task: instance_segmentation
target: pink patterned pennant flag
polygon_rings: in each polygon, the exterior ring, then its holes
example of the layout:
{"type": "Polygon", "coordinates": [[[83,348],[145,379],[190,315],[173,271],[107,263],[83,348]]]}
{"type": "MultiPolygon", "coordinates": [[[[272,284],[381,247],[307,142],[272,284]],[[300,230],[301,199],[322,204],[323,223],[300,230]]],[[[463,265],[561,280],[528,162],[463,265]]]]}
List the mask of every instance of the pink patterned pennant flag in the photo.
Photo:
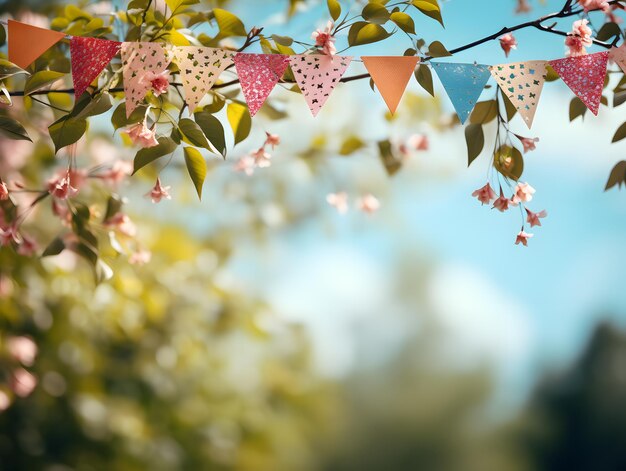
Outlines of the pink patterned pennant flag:
{"type": "Polygon", "coordinates": [[[148,42],[124,42],[121,47],[121,52],[123,67],[124,90],[126,97],[126,112],[128,118],[133,111],[144,99],[146,95],[151,88],[151,82],[145,78],[149,74],[158,74],[166,70],[169,64],[169,60],[166,56],[164,49],[160,44],[148,42]]]}
{"type": "Polygon", "coordinates": [[[235,65],[245,99],[252,117],[256,114],[284,73],[289,63],[289,56],[276,54],[261,54],[237,53],[234,58],[235,65]]]}
{"type": "Polygon", "coordinates": [[[102,71],[119,51],[121,46],[120,42],[106,40],[90,37],[82,37],[72,36],[70,40],[70,47],[72,78],[74,86],[75,99],[78,99],[92,82],[99,76],[102,71]]]}
{"type": "Polygon", "coordinates": [[[581,100],[594,115],[598,114],[599,107],[602,95],[603,86],[606,76],[609,52],[605,50],[604,52],[550,61],[550,64],[557,73],[569,87],[581,100]]]}
{"type": "Polygon", "coordinates": [[[185,94],[185,98],[190,114],[194,112],[199,102],[213,86],[223,71],[233,63],[233,59],[234,53],[226,50],[206,47],[182,46],[174,49],[174,61],[179,66],[185,94]]]}
{"type": "Polygon", "coordinates": [[[350,64],[352,57],[345,56],[313,55],[296,55],[290,56],[290,65],[296,81],[313,115],[316,116],[329,97],[350,64]]]}
{"type": "Polygon", "coordinates": [[[617,64],[622,70],[626,75],[626,42],[618,48],[613,48],[609,50],[609,59],[617,64]]]}

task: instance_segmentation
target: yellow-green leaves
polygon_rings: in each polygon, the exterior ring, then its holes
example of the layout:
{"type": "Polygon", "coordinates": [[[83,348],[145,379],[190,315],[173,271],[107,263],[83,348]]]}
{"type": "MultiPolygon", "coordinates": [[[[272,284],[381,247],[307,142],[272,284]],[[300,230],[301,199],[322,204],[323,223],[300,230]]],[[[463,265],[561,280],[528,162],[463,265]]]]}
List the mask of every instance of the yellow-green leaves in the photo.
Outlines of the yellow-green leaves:
{"type": "Polygon", "coordinates": [[[393,21],[400,29],[409,34],[415,34],[415,27],[414,22],[410,15],[403,12],[398,11],[394,12],[390,16],[391,21],[393,21]]]}
{"type": "Polygon", "coordinates": [[[201,199],[203,185],[207,172],[207,165],[201,153],[197,149],[190,147],[184,147],[184,154],[185,162],[188,172],[197,192],[199,199],[201,199]]]}
{"type": "Polygon", "coordinates": [[[4,116],[0,116],[0,135],[10,139],[17,140],[27,140],[32,142],[27,132],[23,126],[17,121],[11,118],[4,116]]]}
{"type": "Polygon", "coordinates": [[[498,112],[498,106],[496,100],[487,100],[489,101],[478,102],[474,108],[470,117],[470,123],[475,124],[486,124],[497,118],[498,112]]]}
{"type": "Polygon", "coordinates": [[[72,144],[76,142],[80,139],[87,129],[87,122],[85,119],[75,118],[67,114],[49,126],[49,133],[55,147],[55,152],[58,152],[62,148],[72,144]]]}
{"type": "Polygon", "coordinates": [[[65,73],[47,70],[37,72],[27,79],[24,89],[24,94],[28,95],[49,85],[55,82],[61,78],[65,75],[65,73]]]}
{"type": "Polygon", "coordinates": [[[247,36],[247,32],[242,21],[234,14],[222,9],[216,8],[212,10],[220,31],[219,35],[220,37],[241,36],[247,36]]]}
{"type": "Polygon", "coordinates": [[[434,91],[432,73],[429,67],[425,64],[419,64],[415,70],[414,74],[417,81],[424,90],[434,97],[434,91]]]}
{"type": "Polygon", "coordinates": [[[384,5],[379,3],[367,3],[363,9],[361,15],[366,21],[372,23],[383,24],[387,22],[390,17],[390,13],[384,5]]]}
{"type": "Polygon", "coordinates": [[[219,154],[224,157],[226,153],[226,146],[224,133],[224,129],[220,121],[210,113],[206,112],[197,112],[194,116],[196,122],[210,143],[219,154]]]}
{"type": "Polygon", "coordinates": [[[465,129],[465,137],[467,146],[468,154],[468,166],[479,156],[482,151],[485,142],[483,129],[480,124],[469,124],[465,129]]]}
{"type": "Polygon", "coordinates": [[[146,148],[139,150],[135,156],[133,174],[145,166],[163,156],[173,153],[176,149],[177,145],[171,138],[164,136],[158,138],[158,145],[153,147],[146,148]]]}
{"type": "Polygon", "coordinates": [[[624,122],[617,130],[613,137],[612,142],[613,143],[617,142],[625,138],[626,138],[626,122],[624,122]]]}
{"type": "Polygon", "coordinates": [[[350,136],[344,140],[340,148],[339,153],[340,155],[345,156],[349,155],[364,147],[365,143],[357,136],[352,135],[354,136],[350,136]]]}
{"type": "Polygon", "coordinates": [[[336,0],[327,0],[327,5],[329,13],[334,22],[335,21],[337,20],[341,14],[341,7],[340,3],[336,0]]]}
{"type": "Polygon", "coordinates": [[[617,186],[619,190],[623,184],[626,184],[626,161],[621,161],[615,165],[611,172],[604,191],[608,190],[614,186],[617,186]]]}
{"type": "Polygon", "coordinates": [[[247,107],[238,103],[230,103],[227,108],[227,117],[233,133],[235,145],[247,138],[251,129],[251,118],[247,107]]]}
{"type": "Polygon", "coordinates": [[[381,161],[385,168],[389,176],[393,176],[395,174],[401,169],[402,165],[402,161],[395,156],[393,152],[391,144],[389,140],[386,140],[378,142],[379,153],[381,161]]]}
{"type": "Polygon", "coordinates": [[[362,21],[359,22],[355,22],[350,28],[348,36],[348,42],[350,46],[354,46],[372,43],[385,39],[391,35],[379,24],[369,23],[362,21]]]}
{"type": "Polygon", "coordinates": [[[445,57],[453,55],[445,48],[445,46],[439,41],[434,41],[429,45],[428,49],[430,56],[435,57],[445,57]]]}
{"type": "Polygon", "coordinates": [[[440,7],[437,0],[412,0],[412,5],[414,6],[421,12],[427,16],[436,20],[443,26],[443,19],[442,19],[440,7]]]}
{"type": "Polygon", "coordinates": [[[524,165],[522,154],[516,147],[512,147],[508,145],[503,145],[495,151],[493,163],[496,170],[504,176],[517,181],[523,173],[524,165]]]}

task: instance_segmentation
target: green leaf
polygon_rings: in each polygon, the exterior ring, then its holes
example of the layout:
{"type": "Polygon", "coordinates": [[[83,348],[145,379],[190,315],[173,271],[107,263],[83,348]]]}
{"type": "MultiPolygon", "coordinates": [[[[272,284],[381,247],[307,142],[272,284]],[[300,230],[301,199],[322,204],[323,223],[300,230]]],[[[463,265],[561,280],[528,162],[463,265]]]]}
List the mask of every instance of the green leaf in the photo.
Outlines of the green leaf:
{"type": "Polygon", "coordinates": [[[251,118],[247,107],[238,103],[232,103],[227,106],[227,117],[233,132],[235,145],[247,138],[251,129],[251,118]]]}
{"type": "Polygon", "coordinates": [[[415,25],[413,20],[410,15],[400,11],[391,13],[390,19],[401,29],[407,33],[411,34],[415,34],[415,25]]]}
{"type": "Polygon", "coordinates": [[[341,14],[341,7],[340,3],[336,0],[327,0],[327,4],[328,8],[331,18],[335,21],[338,19],[341,14]]]}
{"type": "Polygon", "coordinates": [[[450,52],[446,49],[444,45],[439,41],[434,41],[429,45],[428,49],[430,56],[437,58],[438,57],[446,57],[451,56],[450,52]]]}
{"type": "Polygon", "coordinates": [[[345,156],[349,155],[364,147],[365,145],[363,141],[359,137],[355,136],[349,136],[342,144],[339,151],[339,155],[345,156]]]}
{"type": "Polygon", "coordinates": [[[210,113],[204,111],[195,113],[194,117],[197,124],[202,130],[204,134],[215,149],[220,155],[225,156],[226,152],[225,134],[223,126],[220,121],[220,120],[210,113]]]}
{"type": "Polygon", "coordinates": [[[483,149],[485,143],[483,130],[482,125],[478,124],[469,124],[465,129],[465,137],[467,146],[468,154],[468,166],[479,156],[483,149]]]}
{"type": "Polygon", "coordinates": [[[192,145],[212,150],[202,130],[197,123],[192,120],[188,118],[184,118],[179,121],[178,126],[180,131],[183,135],[184,141],[192,145]]]}
{"type": "Polygon", "coordinates": [[[3,47],[6,42],[7,34],[6,36],[6,31],[3,25],[0,25],[0,48],[2,45],[3,47]]]}
{"type": "Polygon", "coordinates": [[[55,153],[59,151],[62,148],[77,142],[83,135],[87,129],[87,121],[83,119],[73,118],[67,114],[49,126],[49,134],[55,146],[55,153]]]}
{"type": "Polygon", "coordinates": [[[611,22],[606,22],[600,29],[596,35],[596,39],[602,41],[608,41],[612,38],[616,36],[621,36],[621,32],[620,28],[617,23],[611,22]]]}
{"type": "Polygon", "coordinates": [[[586,106],[578,97],[574,97],[570,102],[569,113],[569,118],[570,122],[574,120],[578,117],[584,117],[587,110],[586,106]]]}
{"type": "Polygon", "coordinates": [[[17,121],[11,118],[4,116],[0,116],[0,134],[10,139],[17,140],[27,140],[32,142],[27,132],[23,126],[17,121]]]}
{"type": "Polygon", "coordinates": [[[47,70],[37,72],[27,79],[24,88],[24,94],[28,95],[41,89],[55,82],[66,75],[61,72],[47,70]]]}
{"type": "Polygon", "coordinates": [[[72,117],[84,119],[92,116],[96,116],[105,113],[112,108],[111,96],[107,93],[102,93],[102,94],[93,98],[87,94],[88,102],[79,112],[76,108],[71,113],[72,117]]]}
{"type": "Polygon", "coordinates": [[[391,35],[380,25],[366,22],[355,22],[350,28],[348,36],[348,42],[350,46],[362,45],[376,42],[385,39],[391,35]]]}
{"type": "Polygon", "coordinates": [[[508,178],[510,178],[516,181],[521,177],[524,167],[524,161],[521,152],[516,147],[512,147],[508,145],[504,145],[495,151],[494,156],[494,166],[499,173],[508,178]]]}
{"type": "Polygon", "coordinates": [[[101,259],[98,259],[94,267],[94,271],[95,283],[98,284],[110,280],[113,276],[114,272],[113,272],[112,268],[101,259]]]}
{"type": "Polygon", "coordinates": [[[475,107],[470,116],[470,123],[475,124],[486,124],[495,119],[498,113],[498,109],[496,100],[487,100],[489,101],[478,102],[475,107]]]}
{"type": "Polygon", "coordinates": [[[0,80],[19,74],[27,74],[29,73],[21,68],[5,59],[0,59],[0,80]]]}
{"type": "Polygon", "coordinates": [[[42,257],[53,256],[60,254],[66,247],[64,241],[60,237],[56,237],[45,249],[41,255],[42,257]]]}
{"type": "Polygon", "coordinates": [[[612,143],[614,143],[626,138],[626,122],[624,122],[617,130],[614,136],[613,135],[612,143]]]}
{"type": "Polygon", "coordinates": [[[121,102],[115,109],[111,118],[111,122],[115,130],[124,127],[141,122],[145,116],[147,107],[145,106],[140,106],[135,109],[127,119],[126,114],[126,106],[125,102],[121,102]]]}
{"type": "Polygon", "coordinates": [[[379,152],[381,160],[389,176],[392,176],[400,170],[402,166],[402,162],[394,156],[391,144],[389,140],[384,140],[377,143],[379,148],[379,152]]]}
{"type": "Polygon", "coordinates": [[[247,32],[241,20],[235,15],[225,10],[217,8],[213,8],[213,13],[219,28],[221,37],[236,36],[247,36],[247,32]]]}
{"type": "Polygon", "coordinates": [[[440,7],[437,0],[413,0],[412,5],[414,6],[421,12],[427,16],[436,20],[444,27],[443,20],[441,14],[440,7]]]}
{"type": "Polygon", "coordinates": [[[512,103],[506,94],[500,90],[500,95],[503,100],[507,117],[507,121],[509,121],[514,117],[517,112],[516,108],[512,103]]]}
{"type": "Polygon", "coordinates": [[[371,23],[382,24],[386,23],[390,19],[390,14],[386,7],[379,3],[367,3],[363,9],[361,15],[365,20],[371,23]]]}
{"type": "Polygon", "coordinates": [[[432,96],[434,96],[434,91],[432,73],[429,67],[425,64],[418,64],[418,65],[414,73],[416,79],[420,86],[432,96]]]}
{"type": "Polygon", "coordinates": [[[199,198],[201,201],[203,184],[207,173],[207,165],[201,153],[197,149],[190,147],[184,147],[184,156],[187,169],[196,189],[199,198]]]}
{"type": "Polygon", "coordinates": [[[271,36],[274,41],[277,45],[280,45],[285,47],[289,47],[293,44],[293,40],[291,37],[285,36],[275,35],[275,34],[271,36]]]}
{"type": "Polygon", "coordinates": [[[156,146],[139,150],[135,156],[133,174],[145,166],[163,156],[173,153],[176,149],[177,145],[170,137],[163,136],[158,139],[159,144],[156,146]]]}
{"type": "Polygon", "coordinates": [[[611,189],[612,187],[617,185],[619,190],[621,188],[622,184],[626,184],[626,161],[622,161],[617,164],[613,168],[610,175],[605,188],[605,191],[611,189]]]}

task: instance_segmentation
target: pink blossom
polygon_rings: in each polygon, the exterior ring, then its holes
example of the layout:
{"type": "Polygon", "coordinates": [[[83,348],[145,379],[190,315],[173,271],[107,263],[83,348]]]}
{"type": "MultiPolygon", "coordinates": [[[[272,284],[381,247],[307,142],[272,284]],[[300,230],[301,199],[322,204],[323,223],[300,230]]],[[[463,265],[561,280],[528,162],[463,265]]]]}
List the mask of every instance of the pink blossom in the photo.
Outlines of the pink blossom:
{"type": "Polygon", "coordinates": [[[578,0],[578,3],[583,7],[585,12],[588,12],[594,10],[601,10],[607,14],[610,10],[610,5],[607,0],[578,0]]]}
{"type": "Polygon", "coordinates": [[[517,6],[515,12],[518,13],[526,13],[531,11],[531,9],[530,5],[527,0],[517,0],[517,6]]]}
{"type": "Polygon", "coordinates": [[[509,209],[510,199],[506,198],[503,194],[502,190],[500,190],[500,195],[494,202],[492,209],[494,208],[500,211],[500,212],[504,212],[509,209]]]}
{"type": "Polygon", "coordinates": [[[150,262],[152,255],[150,251],[144,249],[140,249],[132,253],[129,259],[129,264],[140,265],[144,265],[150,262]]]}
{"type": "Polygon", "coordinates": [[[29,236],[22,234],[22,241],[17,250],[18,254],[29,257],[35,254],[38,250],[38,246],[35,240],[29,236]]]}
{"type": "Polygon", "coordinates": [[[144,121],[136,124],[126,130],[126,133],[134,144],[146,148],[157,146],[159,144],[156,138],[156,131],[154,127],[150,130],[147,126],[144,118],[144,121]]]}
{"type": "Polygon", "coordinates": [[[144,79],[150,82],[153,93],[156,96],[166,93],[169,87],[169,71],[166,70],[158,74],[152,72],[148,72],[144,79]]]}
{"type": "Polygon", "coordinates": [[[22,241],[19,235],[17,228],[13,225],[12,225],[4,229],[0,228],[0,246],[9,246],[13,243],[19,245],[22,241]]]}
{"type": "Polygon", "coordinates": [[[592,31],[588,26],[588,19],[581,19],[583,20],[578,20],[573,23],[572,30],[568,35],[565,41],[565,44],[568,48],[567,54],[572,57],[581,56],[587,54],[585,47],[590,47],[593,43],[592,38],[592,31]]]}
{"type": "Polygon", "coordinates": [[[334,36],[332,34],[333,24],[330,20],[324,30],[318,29],[312,33],[312,37],[315,41],[315,46],[322,48],[323,53],[327,55],[333,55],[337,53],[336,48],[334,44],[335,40],[334,36]]]}
{"type": "Polygon", "coordinates": [[[167,199],[171,199],[171,195],[169,193],[171,186],[167,186],[163,187],[161,184],[160,178],[157,178],[156,182],[153,188],[144,196],[150,197],[153,203],[159,203],[163,198],[167,199]]]}
{"type": "Polygon", "coordinates": [[[523,152],[526,153],[530,151],[532,151],[536,149],[536,143],[539,142],[539,138],[533,138],[519,137],[520,140],[523,146],[523,152]]]}
{"type": "Polygon", "coordinates": [[[72,186],[72,173],[68,170],[64,176],[60,178],[50,180],[48,183],[48,190],[53,197],[65,200],[74,196],[78,193],[78,189],[72,186]]]}
{"type": "Polygon", "coordinates": [[[0,200],[7,200],[9,197],[9,192],[7,187],[5,183],[4,182],[0,182],[0,200]]]}
{"type": "Polygon", "coordinates": [[[262,148],[259,148],[258,150],[252,153],[252,157],[254,160],[256,166],[260,168],[265,168],[271,166],[271,155],[262,148]]]}
{"type": "Polygon", "coordinates": [[[524,244],[522,245],[527,246],[528,239],[533,237],[533,234],[527,233],[526,232],[522,230],[517,235],[515,245],[524,244]]]}
{"type": "Polygon", "coordinates": [[[518,183],[516,187],[513,195],[511,199],[512,204],[516,205],[522,202],[527,202],[531,201],[536,190],[527,183],[518,183]]]}
{"type": "Polygon", "coordinates": [[[7,341],[7,350],[11,356],[25,366],[32,366],[38,351],[37,346],[31,338],[24,336],[18,336],[16,337],[10,337],[7,341]]]}
{"type": "Polygon", "coordinates": [[[547,217],[547,211],[543,210],[537,213],[531,211],[526,208],[527,217],[527,221],[530,225],[531,227],[540,226],[541,226],[540,218],[544,218],[547,217]]]}
{"type": "Polygon", "coordinates": [[[357,200],[357,207],[362,211],[366,213],[371,214],[379,210],[380,206],[379,200],[372,194],[369,193],[364,195],[357,200]]]}
{"type": "Polygon", "coordinates": [[[240,158],[234,166],[234,170],[238,172],[244,172],[247,176],[251,176],[254,172],[255,165],[255,161],[253,157],[249,155],[245,155],[240,158]]]}
{"type": "Polygon", "coordinates": [[[18,368],[13,372],[13,376],[11,382],[11,388],[17,396],[22,397],[26,397],[30,395],[35,388],[37,384],[37,378],[26,370],[22,368],[18,368]]]}
{"type": "Polygon", "coordinates": [[[508,57],[511,50],[515,50],[517,47],[517,42],[515,38],[512,33],[508,33],[499,38],[501,47],[505,53],[505,56],[508,57]]]}
{"type": "Polygon", "coordinates": [[[129,216],[123,213],[117,213],[108,219],[104,223],[105,227],[113,228],[119,231],[120,233],[129,237],[135,237],[136,233],[136,226],[132,221],[129,216]]]}
{"type": "Polygon", "coordinates": [[[268,132],[266,132],[266,138],[265,145],[271,145],[273,151],[275,147],[275,146],[279,145],[281,141],[280,136],[276,134],[272,134],[268,132]]]}
{"type": "Polygon", "coordinates": [[[348,196],[346,192],[342,191],[341,192],[331,193],[326,196],[326,200],[329,205],[335,207],[339,214],[345,214],[348,210],[348,196]]]}
{"type": "Polygon", "coordinates": [[[98,176],[103,180],[114,185],[118,184],[128,176],[132,175],[133,169],[133,164],[130,162],[122,160],[116,160],[108,171],[98,176]]]}
{"type": "Polygon", "coordinates": [[[412,149],[418,151],[427,151],[429,148],[429,143],[428,136],[424,134],[412,134],[407,140],[407,146],[412,149]]]}
{"type": "Polygon", "coordinates": [[[496,194],[491,187],[488,182],[484,187],[476,190],[472,193],[472,196],[477,198],[482,204],[490,204],[491,201],[496,199],[497,195],[496,194]]]}

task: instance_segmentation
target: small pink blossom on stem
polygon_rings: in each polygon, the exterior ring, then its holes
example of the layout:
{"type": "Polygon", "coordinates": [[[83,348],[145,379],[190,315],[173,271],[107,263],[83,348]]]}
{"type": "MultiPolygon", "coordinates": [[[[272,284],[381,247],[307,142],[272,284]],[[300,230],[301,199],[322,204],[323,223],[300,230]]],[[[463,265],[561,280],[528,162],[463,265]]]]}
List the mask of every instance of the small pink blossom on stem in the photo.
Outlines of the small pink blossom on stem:
{"type": "Polygon", "coordinates": [[[531,201],[536,190],[527,183],[518,183],[516,187],[513,195],[511,199],[512,204],[516,205],[520,203],[525,203],[531,201]]]}
{"type": "Polygon", "coordinates": [[[330,193],[326,196],[326,200],[328,204],[336,209],[339,214],[345,214],[348,210],[348,196],[346,192],[342,191],[340,192],[330,193]]]}
{"type": "Polygon", "coordinates": [[[30,395],[36,387],[37,383],[37,378],[26,370],[22,368],[18,368],[13,372],[13,376],[10,384],[11,388],[17,396],[22,397],[26,397],[30,395]]]}
{"type": "Polygon", "coordinates": [[[517,42],[515,38],[512,33],[507,33],[499,38],[500,43],[501,47],[504,52],[506,57],[508,57],[511,50],[517,49],[517,42]]]}
{"type": "Polygon", "coordinates": [[[166,70],[162,72],[157,74],[153,72],[148,72],[143,80],[149,81],[153,92],[155,96],[159,96],[162,94],[166,93],[169,87],[169,77],[170,79],[169,71],[166,70]]]}
{"type": "Polygon", "coordinates": [[[526,153],[530,151],[532,151],[536,149],[536,143],[539,142],[539,138],[532,138],[520,137],[518,136],[523,146],[523,152],[526,153]]]}
{"type": "Polygon", "coordinates": [[[132,126],[125,131],[131,140],[135,145],[139,145],[144,148],[148,148],[156,146],[159,144],[156,138],[156,131],[154,127],[152,129],[148,128],[146,124],[145,118],[141,123],[138,123],[132,126]]]}
{"type": "Polygon", "coordinates": [[[531,227],[540,226],[541,226],[540,218],[544,218],[547,217],[547,211],[543,210],[537,213],[531,211],[526,208],[525,208],[527,215],[527,221],[530,225],[531,227]]]}
{"type": "Polygon", "coordinates": [[[505,197],[503,194],[502,189],[500,189],[500,195],[494,202],[492,209],[494,208],[500,211],[500,212],[504,212],[508,210],[509,208],[510,203],[510,199],[505,197]]]}
{"type": "Polygon", "coordinates": [[[163,198],[167,199],[171,199],[171,195],[169,193],[171,186],[167,186],[163,187],[161,184],[160,178],[157,178],[156,182],[153,188],[144,196],[150,197],[153,203],[159,203],[163,198]]]}
{"type": "Polygon", "coordinates": [[[9,197],[9,192],[7,187],[5,183],[0,181],[0,200],[7,200],[9,197]]]}
{"type": "Polygon", "coordinates": [[[104,173],[97,177],[100,178],[106,182],[113,185],[117,185],[127,177],[132,175],[133,168],[133,164],[130,162],[122,160],[116,160],[111,167],[111,168],[104,173]]]}
{"type": "Polygon", "coordinates": [[[72,173],[68,170],[66,174],[62,177],[57,179],[50,180],[48,184],[48,189],[51,195],[59,199],[65,200],[76,195],[78,193],[78,189],[72,186],[72,173]]]}
{"type": "Polygon", "coordinates": [[[255,164],[258,168],[265,168],[271,166],[271,155],[262,148],[260,148],[251,155],[254,160],[255,164]]]}
{"type": "Polygon", "coordinates": [[[253,157],[249,155],[245,155],[239,159],[234,166],[234,170],[238,172],[244,172],[247,176],[251,176],[254,172],[255,165],[255,161],[253,157]]]}
{"type": "Polygon", "coordinates": [[[281,141],[280,136],[276,134],[272,134],[268,132],[266,132],[266,138],[265,145],[271,145],[273,151],[275,147],[275,146],[279,145],[281,141]]]}
{"type": "Polygon", "coordinates": [[[139,249],[131,254],[129,258],[129,263],[135,265],[141,266],[146,264],[150,262],[152,255],[151,251],[144,249],[139,249]]]}
{"type": "Polygon", "coordinates": [[[523,230],[521,230],[517,235],[515,243],[515,245],[519,245],[521,243],[522,245],[527,246],[528,240],[529,239],[533,237],[533,234],[527,233],[523,230]]]}
{"type": "Polygon", "coordinates": [[[19,245],[22,241],[22,240],[15,225],[12,225],[4,229],[0,228],[0,246],[9,246],[13,243],[19,245]]]}
{"type": "Polygon", "coordinates": [[[370,193],[364,195],[357,200],[357,207],[362,211],[368,214],[372,214],[380,209],[380,202],[375,196],[370,193]]]}
{"type": "Polygon", "coordinates": [[[472,196],[477,198],[481,203],[483,205],[492,203],[490,202],[498,197],[488,182],[484,187],[476,190],[472,193],[472,196]]]}
{"type": "Polygon", "coordinates": [[[583,7],[585,12],[588,12],[592,10],[602,10],[605,14],[609,12],[611,7],[607,0],[578,0],[578,3],[583,7]]]}
{"type": "Polygon", "coordinates": [[[121,213],[117,213],[108,219],[104,223],[105,227],[116,229],[118,231],[122,234],[128,237],[135,237],[137,231],[135,225],[128,215],[121,213]]]}
{"type": "Polygon", "coordinates": [[[10,355],[17,361],[26,366],[32,366],[38,351],[37,346],[31,338],[24,336],[19,336],[15,337],[10,337],[7,341],[7,348],[10,355]]]}
{"type": "Polygon", "coordinates": [[[572,30],[568,35],[565,41],[565,45],[568,47],[567,55],[571,57],[575,57],[588,54],[585,49],[593,44],[592,37],[592,31],[588,26],[588,19],[581,19],[583,20],[578,20],[573,23],[572,30]]]}
{"type": "Polygon", "coordinates": [[[428,136],[424,134],[413,134],[408,138],[407,142],[407,146],[412,149],[418,151],[427,151],[429,148],[429,143],[428,136]]]}
{"type": "Polygon", "coordinates": [[[330,20],[324,30],[318,29],[312,33],[312,37],[315,41],[316,46],[322,49],[323,53],[327,55],[335,55],[337,51],[334,44],[335,40],[334,36],[332,34],[333,24],[330,20]]]}
{"type": "Polygon", "coordinates": [[[17,250],[18,254],[29,257],[34,255],[38,251],[38,246],[35,240],[29,236],[22,234],[22,241],[17,250]]]}

